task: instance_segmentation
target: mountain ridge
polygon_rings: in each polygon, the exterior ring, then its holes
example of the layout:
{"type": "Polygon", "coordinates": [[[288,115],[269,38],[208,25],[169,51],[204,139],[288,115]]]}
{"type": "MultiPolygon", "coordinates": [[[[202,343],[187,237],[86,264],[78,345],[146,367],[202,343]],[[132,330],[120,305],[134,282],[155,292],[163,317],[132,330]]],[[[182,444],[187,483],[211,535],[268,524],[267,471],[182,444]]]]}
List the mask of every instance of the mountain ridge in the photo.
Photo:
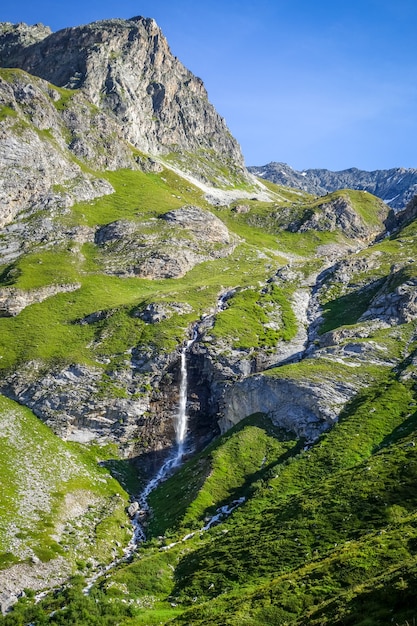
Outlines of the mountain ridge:
{"type": "Polygon", "coordinates": [[[392,168],[388,170],[379,170],[367,171],[354,168],[338,171],[333,171],[325,169],[309,169],[298,171],[285,163],[271,162],[263,166],[249,166],[248,170],[258,177],[269,180],[275,183],[301,189],[309,193],[320,195],[347,188],[367,191],[379,197],[396,211],[404,208],[417,192],[417,169],[409,168],[392,168]]]}
{"type": "MultiPolygon", "coordinates": [[[[42,26],[13,25],[6,23],[0,24],[0,67],[17,67],[46,80],[59,87],[82,91],[96,107],[111,115],[118,124],[126,139],[141,151],[153,154],[181,154],[191,171],[202,174],[193,159],[187,158],[188,153],[206,153],[222,167],[234,172],[237,179],[247,180],[248,176],[244,165],[240,147],[227,128],[225,122],[210,103],[202,80],[191,73],[171,52],[164,36],[154,20],[138,16],[130,20],[112,19],[99,21],[88,25],[63,29],[54,33],[42,26]]],[[[227,185],[227,176],[217,175],[227,185]]]]}

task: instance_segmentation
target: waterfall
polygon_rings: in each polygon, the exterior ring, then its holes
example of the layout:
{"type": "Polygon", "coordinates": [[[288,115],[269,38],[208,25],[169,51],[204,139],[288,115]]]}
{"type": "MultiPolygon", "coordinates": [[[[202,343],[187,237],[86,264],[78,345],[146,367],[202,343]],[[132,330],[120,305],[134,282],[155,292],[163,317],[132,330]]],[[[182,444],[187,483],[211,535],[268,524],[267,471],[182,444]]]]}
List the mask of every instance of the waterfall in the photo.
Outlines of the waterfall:
{"type": "Polygon", "coordinates": [[[214,322],[215,315],[227,308],[227,302],[236,291],[232,289],[220,294],[214,312],[209,315],[205,315],[193,326],[191,338],[183,345],[180,355],[179,398],[177,410],[174,420],[175,438],[175,448],[162,465],[156,474],[147,484],[136,500],[138,511],[134,515],[132,521],[134,531],[131,541],[125,550],[124,561],[131,556],[141,542],[145,541],[146,537],[143,528],[143,521],[149,513],[148,495],[171,474],[173,470],[180,466],[186,450],[185,445],[187,436],[188,418],[187,404],[188,388],[187,354],[200,335],[214,322]]]}
{"type": "Polygon", "coordinates": [[[179,401],[178,411],[175,420],[175,426],[177,450],[177,456],[181,455],[182,457],[184,442],[186,437],[188,420],[187,405],[188,381],[186,357],[186,348],[183,348],[181,352],[180,365],[180,378],[179,401]]]}
{"type": "MultiPolygon", "coordinates": [[[[192,337],[181,348],[180,359],[179,396],[178,406],[174,422],[176,445],[172,453],[165,461],[156,474],[146,485],[133,504],[136,508],[132,514],[131,519],[133,530],[131,539],[123,551],[125,556],[114,559],[110,564],[98,568],[86,581],[86,586],[83,591],[86,596],[96,581],[112,569],[124,562],[129,560],[142,542],[146,541],[146,536],[144,528],[149,512],[148,496],[161,483],[180,465],[186,449],[185,444],[187,435],[188,417],[187,405],[188,387],[187,354],[191,347],[207,327],[207,322],[212,324],[216,314],[226,308],[226,302],[233,294],[235,290],[230,290],[221,294],[218,299],[215,311],[211,315],[202,316],[201,320],[194,325],[192,331],[192,337]]],[[[201,530],[207,530],[225,516],[229,515],[244,499],[242,498],[233,502],[231,506],[221,507],[205,526],[201,530]]],[[[44,596],[44,592],[35,597],[38,603],[44,596]]],[[[182,540],[189,538],[195,533],[191,533],[182,540]]]]}
{"type": "Polygon", "coordinates": [[[187,406],[188,384],[187,359],[187,354],[192,344],[196,341],[198,333],[196,327],[193,332],[193,337],[182,347],[180,358],[180,376],[179,399],[179,403],[174,425],[175,429],[177,449],[176,450],[176,466],[180,461],[184,454],[184,445],[187,435],[188,415],[187,406]]]}
{"type": "Polygon", "coordinates": [[[132,539],[130,553],[134,550],[136,545],[145,540],[145,536],[140,519],[140,517],[146,515],[149,510],[147,499],[150,493],[171,474],[172,470],[178,467],[181,463],[185,450],[185,444],[187,433],[188,416],[187,407],[188,383],[187,360],[187,353],[198,337],[198,328],[196,324],[193,330],[192,338],[186,342],[181,351],[180,360],[179,399],[177,411],[175,416],[174,425],[176,440],[176,446],[173,452],[165,461],[160,468],[157,473],[147,484],[139,496],[137,500],[139,507],[139,513],[135,515],[132,521],[134,528],[134,534],[132,539]]]}

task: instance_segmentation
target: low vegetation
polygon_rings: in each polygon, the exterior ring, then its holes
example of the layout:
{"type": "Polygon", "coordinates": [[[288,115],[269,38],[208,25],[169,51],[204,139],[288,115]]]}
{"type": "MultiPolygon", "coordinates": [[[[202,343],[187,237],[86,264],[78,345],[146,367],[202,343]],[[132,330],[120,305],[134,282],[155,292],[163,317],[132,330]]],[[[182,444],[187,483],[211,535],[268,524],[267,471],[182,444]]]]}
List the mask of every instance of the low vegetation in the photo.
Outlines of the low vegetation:
{"type": "Polygon", "coordinates": [[[150,539],[141,550],[140,558],[111,575],[87,598],[82,596],[80,582],[34,606],[29,596],[18,603],[17,608],[0,622],[6,624],[23,624],[36,617],[40,624],[110,623],[116,616],[120,624],[176,623],[181,624],[350,624],[377,625],[389,622],[394,614],[396,623],[404,625],[415,617],[414,595],[416,575],[417,517],[416,400],[412,385],[391,374],[365,390],[348,405],[338,424],[311,446],[276,428],[263,416],[249,417],[191,461],[152,494],[153,516],[149,530],[150,539]],[[219,508],[242,497],[241,504],[222,523],[201,531],[219,508]]]}
{"type": "Polygon", "coordinates": [[[112,478],[108,471],[98,465],[98,460],[105,458],[105,450],[94,452],[77,445],[63,442],[29,410],[0,395],[0,421],[2,436],[0,440],[0,470],[2,477],[2,488],[0,496],[0,514],[2,522],[0,536],[0,563],[3,568],[12,563],[36,558],[46,562],[63,555],[72,563],[75,571],[81,561],[85,564],[91,558],[105,563],[113,558],[114,551],[118,552],[130,535],[125,516],[127,495],[119,483],[112,478]]]}

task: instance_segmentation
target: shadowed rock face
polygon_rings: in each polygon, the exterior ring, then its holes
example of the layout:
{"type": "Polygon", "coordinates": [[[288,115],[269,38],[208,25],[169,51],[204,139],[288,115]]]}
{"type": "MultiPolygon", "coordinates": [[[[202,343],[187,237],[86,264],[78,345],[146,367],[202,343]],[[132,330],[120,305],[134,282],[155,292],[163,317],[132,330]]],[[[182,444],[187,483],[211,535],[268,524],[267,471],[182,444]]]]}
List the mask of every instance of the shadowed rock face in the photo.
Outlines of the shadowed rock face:
{"type": "Polygon", "coordinates": [[[242,419],[242,415],[246,416],[258,412],[262,412],[269,416],[275,424],[308,439],[314,439],[335,421],[346,402],[356,394],[358,390],[356,385],[328,380],[323,380],[319,382],[283,380],[262,376],[255,376],[244,379],[226,391],[224,399],[224,409],[222,418],[218,422],[223,433],[242,419]]]}
{"type": "Polygon", "coordinates": [[[212,151],[222,158],[231,160],[241,172],[245,171],[239,145],[230,134],[223,120],[208,101],[204,83],[184,67],[172,54],[165,38],[154,20],[137,17],[128,20],[112,19],[74,28],[68,28],[52,34],[47,29],[34,26],[3,24],[0,30],[0,64],[4,67],[19,67],[58,86],[83,90],[94,104],[115,116],[121,124],[126,138],[137,147],[146,152],[159,154],[174,150],[195,151],[201,149],[212,151]]]}

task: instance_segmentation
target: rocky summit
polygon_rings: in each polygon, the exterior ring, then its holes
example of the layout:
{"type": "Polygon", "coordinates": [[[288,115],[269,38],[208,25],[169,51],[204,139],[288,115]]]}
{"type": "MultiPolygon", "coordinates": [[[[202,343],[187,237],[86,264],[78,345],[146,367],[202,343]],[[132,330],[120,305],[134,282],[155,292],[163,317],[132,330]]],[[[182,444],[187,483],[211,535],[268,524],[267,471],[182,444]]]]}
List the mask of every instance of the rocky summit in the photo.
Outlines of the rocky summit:
{"type": "Polygon", "coordinates": [[[232,168],[236,176],[246,176],[239,145],[228,130],[224,121],[209,102],[203,82],[183,66],[172,54],[165,38],[154,20],[136,17],[129,20],[112,19],[53,33],[38,25],[34,26],[2,24],[0,41],[0,65],[4,67],[18,67],[57,86],[83,92],[94,106],[110,115],[118,124],[125,139],[143,152],[158,154],[181,153],[191,169],[198,172],[187,154],[196,152],[202,155],[209,155],[232,168]]]}
{"type": "Polygon", "coordinates": [[[174,57],[154,20],[137,17],[127,20],[111,19],[53,33],[44,25],[0,24],[0,459],[0,624],[116,624],[347,625],[412,624],[416,616],[417,548],[417,266],[417,206],[411,174],[403,172],[408,191],[400,190],[400,170],[390,170],[402,199],[399,205],[382,193],[382,175],[369,178],[351,169],[336,190],[322,182],[307,187],[308,171],[272,182],[267,171],[246,171],[239,146],[207,98],[204,85],[174,57]]]}

